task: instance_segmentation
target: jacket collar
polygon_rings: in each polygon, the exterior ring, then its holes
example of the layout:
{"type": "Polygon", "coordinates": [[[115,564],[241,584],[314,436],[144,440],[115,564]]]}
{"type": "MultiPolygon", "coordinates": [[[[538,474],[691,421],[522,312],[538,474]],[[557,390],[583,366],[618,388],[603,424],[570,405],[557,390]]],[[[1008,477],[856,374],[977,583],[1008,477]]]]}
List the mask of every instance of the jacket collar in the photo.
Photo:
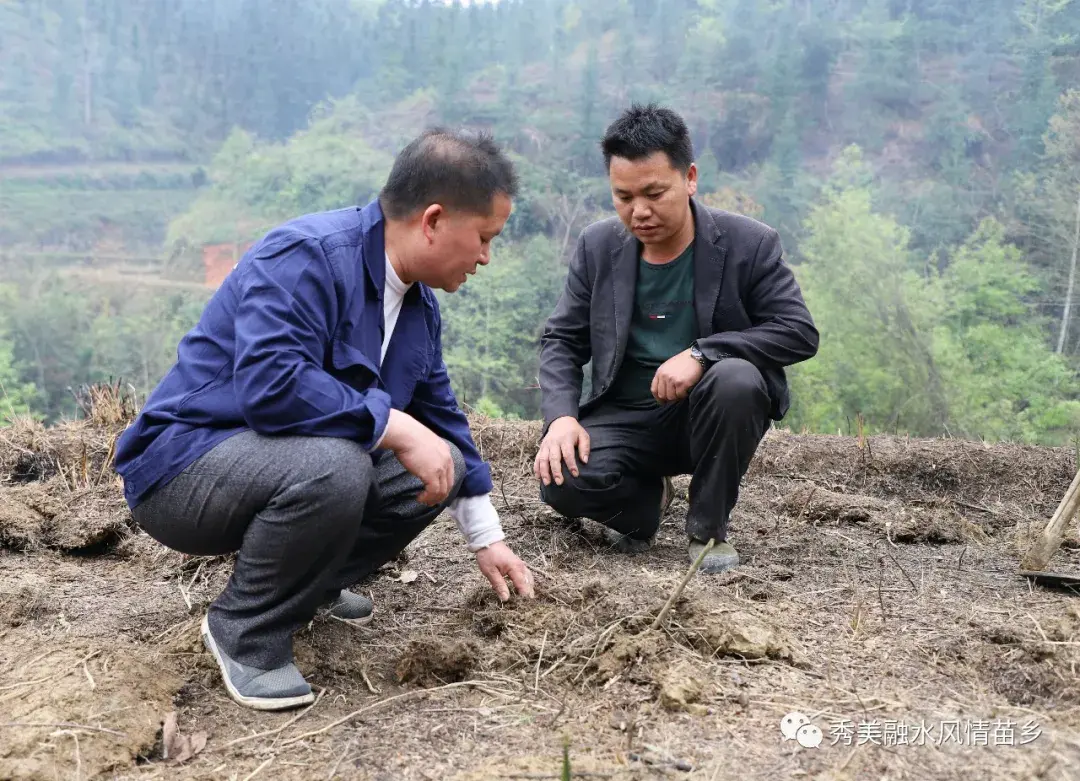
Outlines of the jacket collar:
{"type": "Polygon", "coordinates": [[[376,199],[360,210],[360,217],[363,240],[363,262],[365,273],[375,292],[377,300],[382,301],[385,284],[385,219],[379,201],[376,199]]]}

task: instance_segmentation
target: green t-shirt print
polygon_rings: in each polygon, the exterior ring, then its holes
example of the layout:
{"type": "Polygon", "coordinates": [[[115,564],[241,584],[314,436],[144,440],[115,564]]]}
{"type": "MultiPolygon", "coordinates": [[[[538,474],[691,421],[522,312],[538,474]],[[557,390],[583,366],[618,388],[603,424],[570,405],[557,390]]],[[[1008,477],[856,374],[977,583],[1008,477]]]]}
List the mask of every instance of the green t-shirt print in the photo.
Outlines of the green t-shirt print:
{"type": "Polygon", "coordinates": [[[667,360],[688,348],[698,335],[693,303],[694,271],[692,243],[677,259],[665,264],[651,264],[639,258],[638,276],[635,290],[634,307],[625,355],[609,396],[610,401],[624,407],[643,408],[657,406],[650,389],[657,369],[667,360]]]}

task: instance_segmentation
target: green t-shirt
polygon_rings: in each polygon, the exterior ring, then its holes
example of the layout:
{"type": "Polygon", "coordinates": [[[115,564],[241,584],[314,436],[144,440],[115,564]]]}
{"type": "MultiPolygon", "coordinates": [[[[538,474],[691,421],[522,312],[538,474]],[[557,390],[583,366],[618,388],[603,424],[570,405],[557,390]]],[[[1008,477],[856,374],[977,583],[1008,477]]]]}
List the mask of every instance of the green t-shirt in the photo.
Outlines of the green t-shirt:
{"type": "Polygon", "coordinates": [[[692,243],[677,259],[665,264],[651,264],[640,258],[631,325],[625,355],[608,397],[611,401],[623,407],[646,408],[658,405],[650,392],[652,381],[659,366],[678,353],[686,350],[698,336],[693,303],[694,271],[692,243]]]}

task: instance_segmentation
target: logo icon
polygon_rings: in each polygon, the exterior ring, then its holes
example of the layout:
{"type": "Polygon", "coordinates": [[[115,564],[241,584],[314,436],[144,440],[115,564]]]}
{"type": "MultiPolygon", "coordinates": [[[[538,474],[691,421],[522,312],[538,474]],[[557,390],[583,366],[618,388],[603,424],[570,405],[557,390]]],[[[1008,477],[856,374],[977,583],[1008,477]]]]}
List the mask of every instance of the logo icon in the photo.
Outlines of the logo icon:
{"type": "Polygon", "coordinates": [[[817,748],[821,744],[823,737],[821,729],[810,722],[809,718],[800,712],[792,712],[783,717],[780,724],[781,732],[785,740],[796,740],[803,748],[817,748]]]}

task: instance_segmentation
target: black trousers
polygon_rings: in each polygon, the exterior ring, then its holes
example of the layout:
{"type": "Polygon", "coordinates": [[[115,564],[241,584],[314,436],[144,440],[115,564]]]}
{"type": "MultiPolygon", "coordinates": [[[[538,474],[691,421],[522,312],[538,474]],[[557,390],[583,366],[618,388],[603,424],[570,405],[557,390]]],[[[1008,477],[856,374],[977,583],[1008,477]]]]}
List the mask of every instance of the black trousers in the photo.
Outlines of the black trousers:
{"type": "Polygon", "coordinates": [[[191,555],[218,555],[238,551],[237,563],[226,587],[210,606],[208,620],[216,641],[227,655],[244,665],[273,670],[293,660],[292,634],[315,616],[318,607],[397,556],[456,497],[465,473],[464,459],[456,446],[450,445],[456,471],[452,493],[441,506],[427,507],[414,500],[423,488],[421,481],[409,473],[390,451],[381,452],[378,461],[353,441],[322,437],[263,436],[247,431],[226,439],[133,509],[134,520],[149,534],[165,546],[191,555]]]}
{"type": "Polygon", "coordinates": [[[726,541],[729,517],[737,502],[740,484],[769,425],[770,400],[763,377],[757,368],[743,359],[725,359],[711,366],[686,400],[640,411],[602,403],[587,412],[580,421],[591,437],[590,461],[584,465],[578,460],[580,476],[575,479],[563,465],[564,484],[541,486],[541,498],[563,516],[589,518],[642,540],[652,536],[659,529],[662,477],[692,473],[686,531],[694,539],[726,541]]]}

